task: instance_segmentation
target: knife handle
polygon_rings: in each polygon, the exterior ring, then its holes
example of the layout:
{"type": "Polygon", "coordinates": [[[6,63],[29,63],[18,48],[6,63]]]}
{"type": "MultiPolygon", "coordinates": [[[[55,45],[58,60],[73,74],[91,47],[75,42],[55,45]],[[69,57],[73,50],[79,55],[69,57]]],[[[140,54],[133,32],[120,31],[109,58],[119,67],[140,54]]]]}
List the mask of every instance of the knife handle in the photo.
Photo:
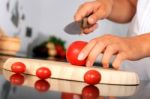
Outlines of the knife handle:
{"type": "Polygon", "coordinates": [[[92,13],[86,16],[80,21],[80,25],[81,29],[88,28],[92,26],[92,25],[88,23],[88,18],[91,14],[92,16],[92,13]]]}

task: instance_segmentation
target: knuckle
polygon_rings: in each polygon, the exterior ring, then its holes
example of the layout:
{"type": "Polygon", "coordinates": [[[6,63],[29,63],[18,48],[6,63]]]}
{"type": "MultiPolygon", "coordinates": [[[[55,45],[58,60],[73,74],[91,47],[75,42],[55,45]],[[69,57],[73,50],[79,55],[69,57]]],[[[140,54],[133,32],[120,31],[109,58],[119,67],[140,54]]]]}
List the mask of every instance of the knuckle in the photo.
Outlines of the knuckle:
{"type": "Polygon", "coordinates": [[[116,46],[112,44],[111,44],[107,46],[108,50],[114,52],[117,50],[116,46]]]}
{"type": "Polygon", "coordinates": [[[95,39],[90,40],[90,43],[97,43],[98,39],[97,38],[93,38],[95,39]]]}
{"type": "Polygon", "coordinates": [[[99,46],[103,46],[104,44],[104,42],[102,42],[98,41],[97,44],[99,46]]]}
{"type": "Polygon", "coordinates": [[[107,48],[110,50],[114,50],[114,47],[112,45],[108,45],[107,48]]]}

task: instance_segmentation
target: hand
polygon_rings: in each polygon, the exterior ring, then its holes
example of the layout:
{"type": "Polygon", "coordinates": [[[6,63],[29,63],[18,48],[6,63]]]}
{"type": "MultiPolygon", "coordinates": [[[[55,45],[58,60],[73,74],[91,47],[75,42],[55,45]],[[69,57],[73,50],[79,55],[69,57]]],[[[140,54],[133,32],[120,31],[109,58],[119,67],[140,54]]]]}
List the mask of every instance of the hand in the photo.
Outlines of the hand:
{"type": "Polygon", "coordinates": [[[112,56],[115,55],[117,55],[116,56],[112,64],[115,69],[119,69],[120,65],[121,65],[122,61],[127,59],[130,60],[136,60],[141,58],[142,53],[141,49],[142,49],[139,43],[137,43],[141,41],[139,40],[138,42],[134,37],[132,38],[125,38],[112,35],[104,35],[104,36],[96,38],[90,41],[81,51],[78,57],[79,60],[83,60],[87,58],[86,66],[92,66],[97,57],[102,53],[103,53],[102,62],[104,68],[108,68],[109,66],[109,62],[112,56]]]}
{"type": "Polygon", "coordinates": [[[113,0],[96,0],[98,1],[87,2],[81,5],[77,11],[75,15],[75,21],[81,21],[84,17],[89,16],[88,19],[88,25],[89,23],[90,27],[86,28],[83,29],[83,33],[87,34],[88,33],[92,32],[96,29],[98,25],[97,26],[97,21],[101,19],[107,18],[110,14],[112,10],[113,2],[113,0]]]}

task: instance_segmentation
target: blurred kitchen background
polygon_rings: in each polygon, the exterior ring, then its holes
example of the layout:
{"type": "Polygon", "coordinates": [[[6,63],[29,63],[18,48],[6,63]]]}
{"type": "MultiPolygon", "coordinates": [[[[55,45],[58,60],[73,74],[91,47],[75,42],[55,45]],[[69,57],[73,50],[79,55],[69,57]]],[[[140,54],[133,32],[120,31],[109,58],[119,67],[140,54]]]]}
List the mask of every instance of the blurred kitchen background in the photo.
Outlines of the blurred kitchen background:
{"type": "Polygon", "coordinates": [[[14,37],[15,36],[19,37],[21,41],[21,49],[19,50],[19,54],[24,55],[32,56],[33,52],[33,48],[34,48],[43,42],[47,41],[48,40],[50,36],[55,36],[53,37],[59,38],[60,41],[65,41],[64,47],[67,48],[68,45],[72,42],[78,40],[83,40],[88,41],[98,36],[102,35],[106,33],[110,33],[122,36],[125,36],[128,30],[128,24],[124,24],[124,25],[111,22],[112,21],[104,20],[99,22],[99,28],[94,32],[88,35],[72,35],[64,32],[64,26],[68,24],[73,21],[74,14],[81,3],[85,2],[89,0],[0,0],[0,25],[1,31],[2,31],[8,36],[14,37]]]}

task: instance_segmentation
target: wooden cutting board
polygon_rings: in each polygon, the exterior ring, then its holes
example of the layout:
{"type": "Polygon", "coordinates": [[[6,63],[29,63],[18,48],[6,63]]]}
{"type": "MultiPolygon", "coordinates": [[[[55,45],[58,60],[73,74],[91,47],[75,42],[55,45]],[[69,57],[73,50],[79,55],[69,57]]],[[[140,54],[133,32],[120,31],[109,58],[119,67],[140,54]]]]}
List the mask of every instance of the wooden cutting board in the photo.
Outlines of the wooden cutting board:
{"type": "Polygon", "coordinates": [[[64,62],[53,61],[43,60],[30,59],[20,58],[10,58],[4,63],[3,68],[4,69],[12,71],[11,70],[11,65],[16,62],[21,62],[25,64],[26,65],[26,69],[25,74],[36,75],[36,70],[41,67],[46,67],[50,69],[52,74],[51,77],[53,78],[69,80],[75,81],[79,81],[83,82],[84,80],[84,75],[87,71],[91,70],[95,70],[99,72],[101,75],[101,81],[99,83],[107,84],[124,85],[137,85],[141,82],[139,82],[139,78],[137,74],[133,72],[121,71],[110,69],[105,69],[98,67],[87,67],[71,65],[70,63],[64,62]]]}

